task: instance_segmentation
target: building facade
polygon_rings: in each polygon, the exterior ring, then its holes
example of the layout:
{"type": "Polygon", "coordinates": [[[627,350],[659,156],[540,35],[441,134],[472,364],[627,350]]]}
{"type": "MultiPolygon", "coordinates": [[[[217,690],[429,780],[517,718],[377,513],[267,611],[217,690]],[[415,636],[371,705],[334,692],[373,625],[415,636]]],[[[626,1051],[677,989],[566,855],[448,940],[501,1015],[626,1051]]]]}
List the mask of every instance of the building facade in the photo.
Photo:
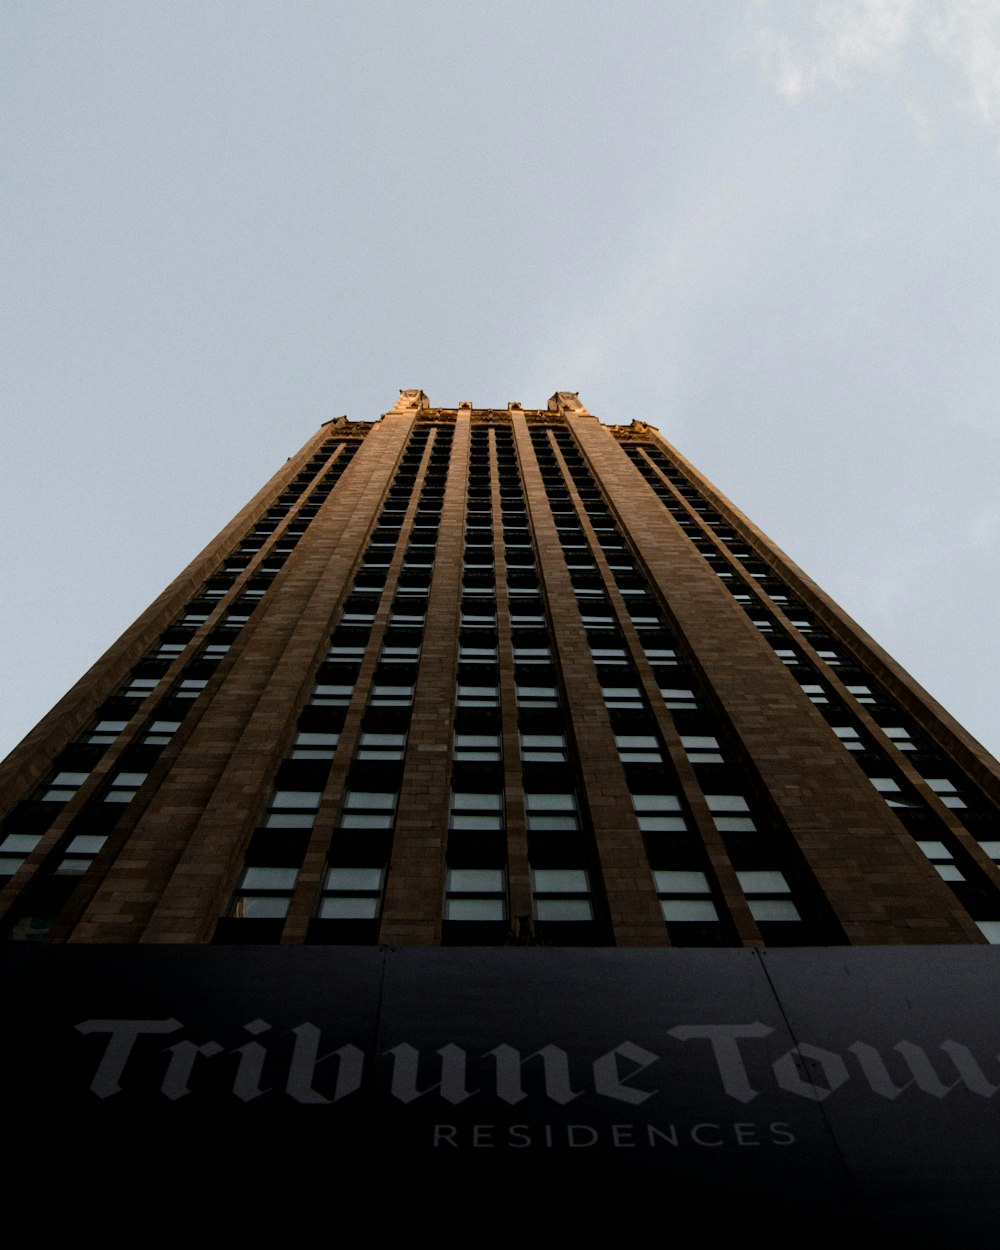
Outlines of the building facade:
{"type": "Polygon", "coordinates": [[[158,1211],[199,1191],[205,1210],[286,1217],[290,1194],[357,1195],[383,1174],[410,1233],[433,1183],[460,1180],[478,1218],[503,1216],[498,1177],[572,1227],[648,1204],[652,1213],[744,1237],[749,1223],[792,1239],[817,1228],[890,1232],[913,1246],[995,1246],[1000,1219],[996,1166],[1000,1017],[1000,779],[997,763],[650,425],[603,426],[568,392],[539,409],[433,408],[422,391],[407,391],[378,422],[327,422],[0,766],[0,978],[6,1011],[0,1042],[13,1192],[50,1203],[54,1163],[65,1207],[158,1211]],[[237,1205],[219,1177],[243,1180],[237,1205]]]}
{"type": "Polygon", "coordinates": [[[1000,941],[1000,772],[995,761],[650,425],[603,426],[572,393],[556,393],[545,409],[434,408],[421,391],[409,391],[376,423],[326,423],[72,690],[1,767],[0,910],[7,939],[55,944],[230,944],[434,946],[733,947],[972,944],[1000,941]]]}

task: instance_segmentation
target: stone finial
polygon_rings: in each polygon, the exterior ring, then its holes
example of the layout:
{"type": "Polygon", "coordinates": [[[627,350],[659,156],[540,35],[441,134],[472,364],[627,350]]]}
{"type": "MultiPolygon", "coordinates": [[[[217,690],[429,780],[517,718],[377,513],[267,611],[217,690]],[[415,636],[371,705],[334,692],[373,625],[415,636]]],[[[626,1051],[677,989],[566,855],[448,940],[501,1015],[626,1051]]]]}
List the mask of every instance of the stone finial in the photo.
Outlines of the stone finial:
{"type": "Polygon", "coordinates": [[[429,407],[429,400],[426,394],[420,389],[406,389],[399,392],[399,398],[390,411],[398,413],[424,410],[429,407]]]}
{"type": "Polygon", "coordinates": [[[588,411],[580,401],[578,393],[561,391],[555,393],[548,401],[548,411],[568,414],[583,415],[589,415],[588,411]]]}
{"type": "Polygon", "coordinates": [[[470,411],[473,406],[472,401],[461,401],[458,406],[458,409],[462,411],[470,411]]]}
{"type": "Polygon", "coordinates": [[[508,411],[522,411],[522,404],[516,401],[512,401],[508,403],[508,411]]]}

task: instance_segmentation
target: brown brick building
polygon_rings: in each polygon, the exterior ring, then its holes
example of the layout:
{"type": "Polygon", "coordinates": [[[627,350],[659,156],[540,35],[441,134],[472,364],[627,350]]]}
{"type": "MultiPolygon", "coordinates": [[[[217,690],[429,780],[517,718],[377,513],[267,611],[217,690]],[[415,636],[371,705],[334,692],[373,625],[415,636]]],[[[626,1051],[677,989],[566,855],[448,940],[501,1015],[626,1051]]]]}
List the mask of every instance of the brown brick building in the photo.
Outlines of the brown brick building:
{"type": "Polygon", "coordinates": [[[1000,771],[996,762],[650,425],[602,426],[571,393],[557,393],[545,409],[433,408],[422,391],[407,391],[377,423],[330,422],[321,428],[0,766],[0,909],[7,938],[48,943],[702,947],[970,944],[1000,941],[1000,771]]]}

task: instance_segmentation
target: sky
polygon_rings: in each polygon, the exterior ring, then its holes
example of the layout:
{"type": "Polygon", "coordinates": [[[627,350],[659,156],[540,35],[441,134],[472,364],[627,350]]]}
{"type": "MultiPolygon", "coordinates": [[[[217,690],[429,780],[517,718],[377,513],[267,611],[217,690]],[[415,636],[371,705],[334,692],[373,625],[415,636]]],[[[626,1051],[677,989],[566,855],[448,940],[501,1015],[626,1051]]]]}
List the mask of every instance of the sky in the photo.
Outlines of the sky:
{"type": "Polygon", "coordinates": [[[572,390],[604,422],[651,421],[994,753],[1000,754],[996,604],[1000,575],[1000,0],[509,0],[502,6],[471,0],[7,0],[0,18],[0,415],[0,513],[7,539],[0,555],[0,757],[20,739],[325,419],[376,419],[403,388],[422,387],[435,405],[542,406],[555,390],[572,390]]]}

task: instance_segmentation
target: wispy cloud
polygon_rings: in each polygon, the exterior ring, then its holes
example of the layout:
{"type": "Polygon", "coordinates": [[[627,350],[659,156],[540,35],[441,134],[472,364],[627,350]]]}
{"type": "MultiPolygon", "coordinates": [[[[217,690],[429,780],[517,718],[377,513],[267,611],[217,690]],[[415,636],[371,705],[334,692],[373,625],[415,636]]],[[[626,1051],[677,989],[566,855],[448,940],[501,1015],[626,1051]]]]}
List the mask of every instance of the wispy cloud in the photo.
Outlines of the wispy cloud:
{"type": "Polygon", "coordinates": [[[915,58],[929,53],[957,71],[961,79],[960,102],[986,126],[1000,133],[1000,0],[818,0],[803,30],[802,7],[797,0],[764,0],[753,5],[753,44],[765,76],[782,95],[794,100],[828,85],[843,89],[865,75],[903,82],[913,118],[927,118],[928,103],[919,101],[919,89],[912,69],[915,58]]]}

